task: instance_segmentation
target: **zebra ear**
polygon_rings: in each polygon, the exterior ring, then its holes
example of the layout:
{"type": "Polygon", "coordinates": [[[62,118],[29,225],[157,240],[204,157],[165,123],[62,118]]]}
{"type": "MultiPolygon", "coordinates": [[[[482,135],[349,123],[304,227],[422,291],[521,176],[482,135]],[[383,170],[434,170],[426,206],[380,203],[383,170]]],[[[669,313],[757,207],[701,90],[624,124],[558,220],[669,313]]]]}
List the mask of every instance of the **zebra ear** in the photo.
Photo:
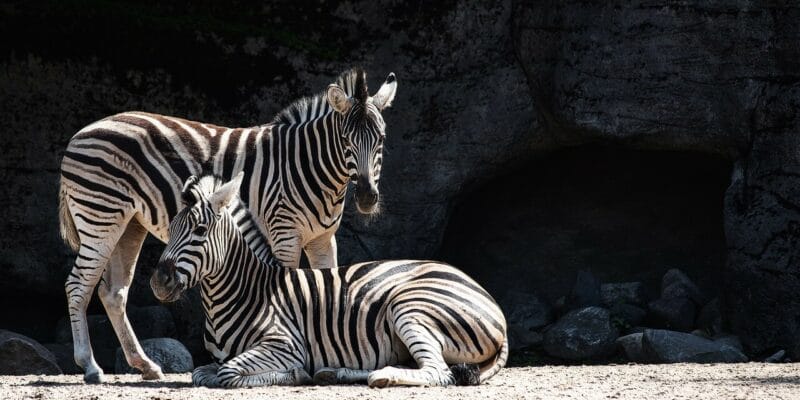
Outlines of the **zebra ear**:
{"type": "Polygon", "coordinates": [[[335,111],[341,114],[345,114],[351,108],[352,104],[352,99],[349,98],[342,88],[335,84],[328,85],[327,94],[327,101],[335,111]]]}
{"type": "Polygon", "coordinates": [[[381,111],[386,108],[390,107],[393,100],[395,96],[397,88],[397,83],[396,78],[393,72],[388,75],[386,80],[383,84],[379,90],[373,97],[373,104],[381,111]]]}
{"type": "Polygon", "coordinates": [[[244,174],[242,170],[228,182],[218,188],[210,197],[210,203],[214,212],[218,215],[222,209],[230,204],[231,202],[239,193],[244,174]]]}

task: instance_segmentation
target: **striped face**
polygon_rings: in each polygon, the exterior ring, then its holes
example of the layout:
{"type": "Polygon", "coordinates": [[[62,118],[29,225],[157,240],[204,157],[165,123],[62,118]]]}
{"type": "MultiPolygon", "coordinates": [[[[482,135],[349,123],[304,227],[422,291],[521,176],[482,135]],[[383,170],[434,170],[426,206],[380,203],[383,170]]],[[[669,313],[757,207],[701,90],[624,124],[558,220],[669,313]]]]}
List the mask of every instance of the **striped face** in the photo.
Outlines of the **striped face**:
{"type": "Polygon", "coordinates": [[[368,214],[376,212],[378,208],[379,193],[378,186],[381,170],[383,146],[385,138],[385,124],[379,110],[373,104],[368,102],[365,106],[356,104],[344,124],[343,141],[346,147],[345,152],[347,167],[351,179],[356,185],[355,197],[357,208],[361,213],[368,214]]]}
{"type": "Polygon", "coordinates": [[[383,146],[386,135],[385,130],[386,126],[381,113],[386,108],[390,106],[396,92],[397,82],[393,72],[389,75],[379,91],[373,96],[368,95],[365,76],[362,71],[353,87],[356,96],[350,97],[336,84],[328,87],[328,100],[334,110],[342,115],[343,121],[341,134],[347,168],[351,181],[356,184],[355,200],[358,211],[365,214],[370,214],[378,211],[379,192],[378,187],[381,171],[383,146]]]}
{"type": "Polygon", "coordinates": [[[151,277],[150,284],[154,294],[160,301],[169,302],[177,300],[184,291],[194,286],[204,278],[220,270],[227,251],[225,236],[231,224],[225,224],[230,215],[223,210],[237,194],[241,185],[242,173],[228,183],[221,185],[218,178],[211,176],[200,178],[193,176],[187,180],[182,193],[186,206],[172,220],[169,227],[169,239],[156,269],[151,277]]]}

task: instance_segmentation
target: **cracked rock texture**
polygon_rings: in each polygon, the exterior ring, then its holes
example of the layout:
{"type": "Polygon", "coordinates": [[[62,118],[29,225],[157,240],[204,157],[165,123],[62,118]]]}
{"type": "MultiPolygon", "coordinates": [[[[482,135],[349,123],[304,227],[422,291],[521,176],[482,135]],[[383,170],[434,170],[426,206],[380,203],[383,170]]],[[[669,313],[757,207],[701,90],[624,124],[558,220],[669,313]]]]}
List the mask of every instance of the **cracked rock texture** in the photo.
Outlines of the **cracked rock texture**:
{"type": "MultiPolygon", "coordinates": [[[[722,311],[750,353],[785,347],[793,358],[800,357],[800,253],[800,136],[797,111],[800,106],[800,8],[752,1],[663,3],[639,2],[629,6],[579,1],[504,1],[479,3],[468,1],[352,1],[336,3],[300,0],[258,5],[179,2],[168,5],[145,5],[132,1],[102,1],[85,8],[72,2],[16,3],[0,7],[0,35],[16,39],[0,43],[0,111],[2,123],[0,177],[5,186],[0,198],[0,267],[5,277],[0,287],[9,296],[25,296],[55,323],[67,307],[52,307],[53,302],[64,301],[63,285],[72,257],[58,239],[56,186],[61,153],[72,134],[90,122],[119,111],[137,109],[244,127],[265,122],[293,99],[322,90],[337,73],[355,64],[365,67],[374,91],[389,71],[397,72],[400,87],[394,106],[383,113],[389,127],[381,186],[383,214],[370,220],[356,215],[351,204],[338,235],[341,265],[365,259],[437,256],[454,202],[516,166],[562,147],[593,144],[640,149],[702,152],[731,161],[735,167],[724,200],[724,230],[728,247],[722,311]]],[[[161,246],[149,241],[132,294],[132,305],[153,304],[144,278],[161,246]]],[[[491,218],[492,209],[474,218],[491,218]]],[[[536,276],[536,270],[519,270],[536,276]]]]}

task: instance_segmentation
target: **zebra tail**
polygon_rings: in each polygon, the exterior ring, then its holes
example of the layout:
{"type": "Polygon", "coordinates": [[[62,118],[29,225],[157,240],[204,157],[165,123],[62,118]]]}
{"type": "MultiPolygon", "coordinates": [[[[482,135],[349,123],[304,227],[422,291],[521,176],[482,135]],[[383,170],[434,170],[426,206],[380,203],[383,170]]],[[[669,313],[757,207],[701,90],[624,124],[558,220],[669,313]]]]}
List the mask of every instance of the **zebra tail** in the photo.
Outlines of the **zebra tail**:
{"type": "Polygon", "coordinates": [[[59,210],[60,234],[65,243],[74,251],[78,250],[80,246],[80,239],[72,217],[69,211],[69,207],[66,198],[66,188],[63,184],[63,178],[61,178],[59,192],[59,210]]]}
{"type": "Polygon", "coordinates": [[[506,337],[503,343],[501,348],[498,352],[493,360],[481,366],[480,371],[480,382],[484,382],[498,373],[505,365],[507,361],[508,355],[508,338],[506,337]]]}
{"type": "Polygon", "coordinates": [[[474,386],[480,384],[480,375],[479,366],[476,364],[471,364],[461,363],[450,366],[451,372],[455,381],[455,385],[460,386],[474,386]]]}

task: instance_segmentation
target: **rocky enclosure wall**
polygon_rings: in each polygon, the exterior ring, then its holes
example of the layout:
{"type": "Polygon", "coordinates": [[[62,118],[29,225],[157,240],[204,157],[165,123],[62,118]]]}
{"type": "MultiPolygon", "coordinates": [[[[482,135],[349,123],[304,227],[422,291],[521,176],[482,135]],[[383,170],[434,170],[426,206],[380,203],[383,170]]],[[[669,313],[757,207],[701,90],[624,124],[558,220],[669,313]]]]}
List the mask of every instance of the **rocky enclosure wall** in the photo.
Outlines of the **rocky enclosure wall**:
{"type": "MultiPolygon", "coordinates": [[[[382,188],[383,214],[370,220],[358,217],[350,206],[338,235],[341,263],[380,258],[423,258],[437,256],[454,205],[498,176],[560,148],[590,144],[632,149],[701,152],[734,165],[729,186],[720,201],[727,249],[723,291],[725,315],[751,353],[782,347],[800,358],[800,199],[800,135],[798,131],[800,88],[800,8],[748,1],[663,3],[641,2],[624,6],[576,1],[425,2],[361,1],[333,4],[315,1],[276,2],[255,7],[235,2],[174,2],[169,6],[146,2],[97,0],[90,2],[19,2],[0,6],[0,112],[0,180],[0,264],[2,297],[23,306],[2,312],[1,325],[18,323],[20,316],[46,312],[53,321],[66,312],[62,286],[73,259],[57,235],[57,185],[60,157],[69,139],[82,125],[123,110],[144,110],[229,125],[249,126],[265,122],[293,99],[320,91],[341,71],[358,64],[368,70],[373,91],[390,70],[398,74],[399,88],[395,105],[384,113],[388,128],[382,188]]],[[[146,274],[159,247],[152,244],[138,266],[146,274]]],[[[134,289],[134,305],[152,304],[144,285],[134,289]]],[[[27,334],[52,335],[46,322],[28,317],[40,326],[27,334]]],[[[492,209],[473,218],[491,218],[492,209]]],[[[520,269],[533,277],[538,271],[520,269]]]]}

